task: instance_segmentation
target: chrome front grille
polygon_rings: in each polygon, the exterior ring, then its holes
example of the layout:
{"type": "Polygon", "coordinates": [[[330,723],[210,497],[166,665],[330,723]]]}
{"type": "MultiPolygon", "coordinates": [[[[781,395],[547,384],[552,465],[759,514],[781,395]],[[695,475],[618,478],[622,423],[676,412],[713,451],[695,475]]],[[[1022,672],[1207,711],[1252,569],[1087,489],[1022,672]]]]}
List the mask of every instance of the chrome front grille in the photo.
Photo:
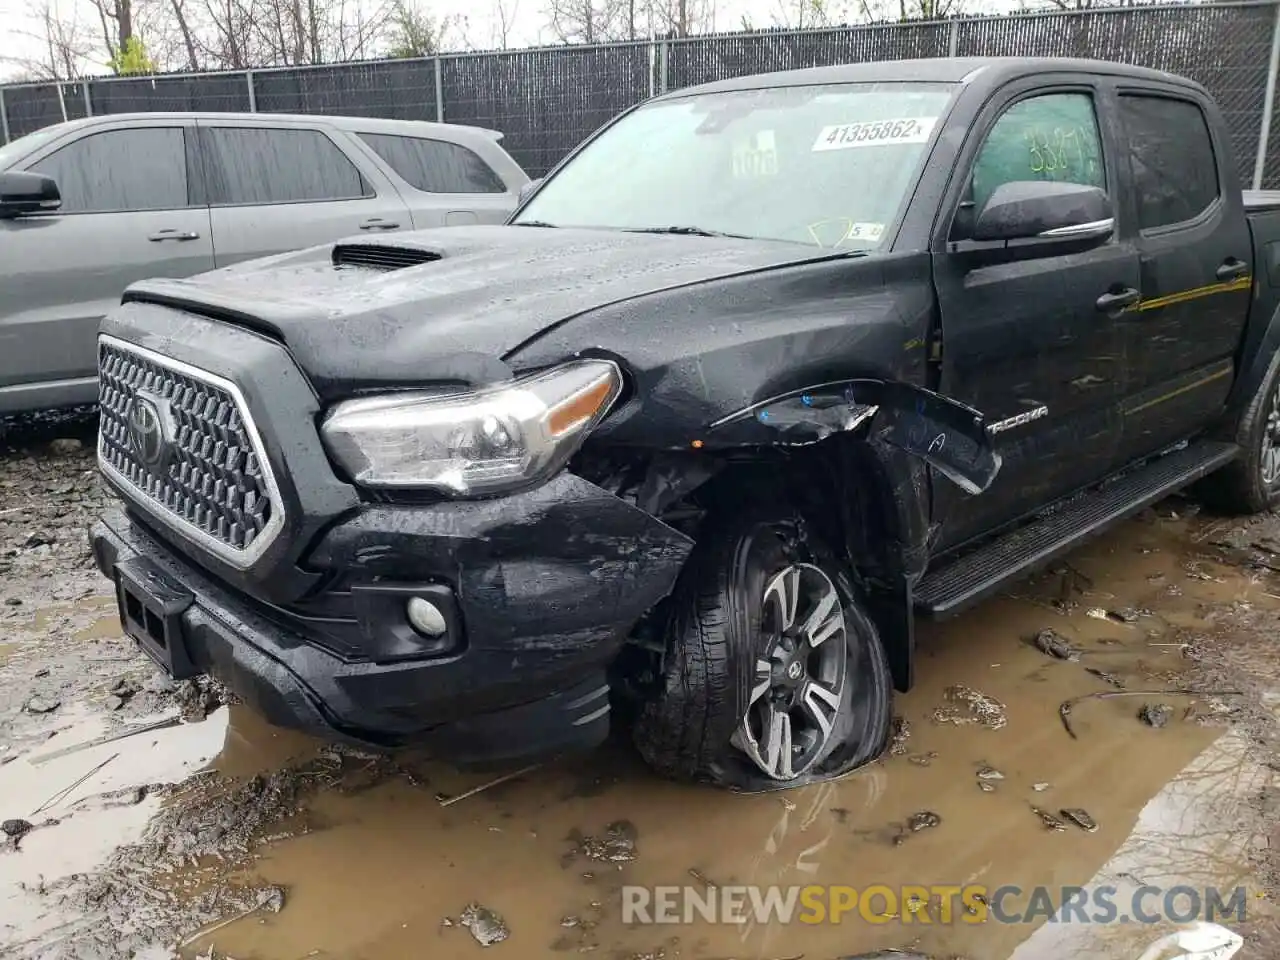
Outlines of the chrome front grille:
{"type": "Polygon", "coordinates": [[[282,504],[247,406],[234,383],[123,341],[102,337],[99,343],[100,414],[99,463],[138,502],[163,521],[236,566],[246,567],[266,549],[283,524],[282,504]]]}

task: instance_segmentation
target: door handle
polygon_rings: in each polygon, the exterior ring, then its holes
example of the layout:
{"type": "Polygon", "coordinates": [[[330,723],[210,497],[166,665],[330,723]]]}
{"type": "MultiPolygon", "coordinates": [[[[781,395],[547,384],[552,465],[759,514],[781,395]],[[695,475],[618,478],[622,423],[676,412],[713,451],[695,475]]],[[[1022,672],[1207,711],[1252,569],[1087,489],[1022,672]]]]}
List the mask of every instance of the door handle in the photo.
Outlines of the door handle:
{"type": "Polygon", "coordinates": [[[152,242],[175,241],[184,242],[199,239],[200,234],[188,231],[181,231],[174,229],[164,229],[148,235],[148,239],[152,242]]]}
{"type": "Polygon", "coordinates": [[[1227,281],[1241,278],[1247,275],[1250,269],[1248,264],[1231,256],[1216,269],[1216,276],[1219,281],[1227,281]]]}
{"type": "Polygon", "coordinates": [[[370,218],[359,225],[360,230],[395,230],[400,228],[399,222],[388,221],[378,218],[370,218]]]}
{"type": "Polygon", "coordinates": [[[1141,297],[1140,291],[1134,288],[1127,287],[1117,291],[1105,293],[1096,300],[1097,311],[1107,313],[1115,312],[1138,303],[1141,297]]]}

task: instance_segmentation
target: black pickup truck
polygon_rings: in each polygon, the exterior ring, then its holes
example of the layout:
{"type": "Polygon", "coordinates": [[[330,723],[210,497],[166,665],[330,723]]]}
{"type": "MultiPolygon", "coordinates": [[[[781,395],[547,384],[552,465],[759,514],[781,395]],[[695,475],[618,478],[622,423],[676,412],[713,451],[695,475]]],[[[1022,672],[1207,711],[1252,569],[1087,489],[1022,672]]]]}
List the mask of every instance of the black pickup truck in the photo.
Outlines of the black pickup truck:
{"type": "Polygon", "coordinates": [[[598,744],[616,718],[660,772],[745,789],[771,789],[843,773],[877,756],[888,738],[892,690],[912,684],[914,618],[951,614],[1170,492],[1194,485],[1220,510],[1264,511],[1280,494],[1280,205],[1242,192],[1226,125],[1204,89],[1179,77],[1104,62],[1022,59],[943,59],[863,64],[740,78],[670,93],[635,107],[595,134],[529,192],[508,225],[424,231],[328,245],[186,279],[136,283],[100,330],[100,467],[125,504],[91,531],[97,565],[116,585],[124,628],[176,677],[211,672],[276,722],[388,747],[419,741],[462,763],[505,761],[598,744]]]}

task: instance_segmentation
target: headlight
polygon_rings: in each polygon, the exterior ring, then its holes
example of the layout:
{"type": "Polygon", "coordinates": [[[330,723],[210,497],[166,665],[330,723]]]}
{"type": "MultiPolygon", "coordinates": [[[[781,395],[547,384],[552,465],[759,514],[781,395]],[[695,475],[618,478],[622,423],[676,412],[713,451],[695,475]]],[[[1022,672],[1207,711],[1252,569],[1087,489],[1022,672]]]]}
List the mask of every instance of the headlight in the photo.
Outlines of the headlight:
{"type": "Polygon", "coordinates": [[[406,393],[347,401],[337,405],[321,425],[322,438],[330,454],[359,485],[374,488],[427,488],[462,496],[492,493],[544,479],[562,468],[621,393],[622,379],[618,366],[610,361],[581,359],[532,376],[478,391],[444,395],[406,393]]]}

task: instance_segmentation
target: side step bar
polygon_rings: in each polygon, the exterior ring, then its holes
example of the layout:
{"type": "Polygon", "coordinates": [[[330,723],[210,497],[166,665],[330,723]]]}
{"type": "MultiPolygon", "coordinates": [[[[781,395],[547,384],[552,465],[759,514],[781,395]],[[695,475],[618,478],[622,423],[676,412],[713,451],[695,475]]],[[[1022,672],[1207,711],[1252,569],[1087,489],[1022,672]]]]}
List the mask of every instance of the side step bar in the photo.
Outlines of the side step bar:
{"type": "Polygon", "coordinates": [[[1201,440],[1154,460],[1101,486],[1054,505],[1034,520],[952,560],[938,570],[928,572],[913,594],[918,614],[935,620],[947,617],[991,595],[1009,581],[1020,578],[1074,548],[1114,524],[1203,477],[1236,458],[1240,447],[1231,443],[1201,440]]]}

